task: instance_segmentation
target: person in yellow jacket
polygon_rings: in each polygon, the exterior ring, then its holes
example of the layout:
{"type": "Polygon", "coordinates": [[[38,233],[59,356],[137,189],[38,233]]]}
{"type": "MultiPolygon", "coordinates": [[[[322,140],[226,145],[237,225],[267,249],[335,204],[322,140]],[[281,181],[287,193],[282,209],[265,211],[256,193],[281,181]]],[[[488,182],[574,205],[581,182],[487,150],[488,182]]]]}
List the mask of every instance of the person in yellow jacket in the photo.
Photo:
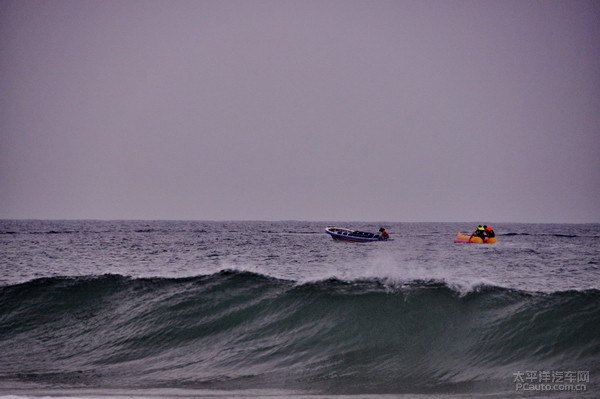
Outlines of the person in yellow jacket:
{"type": "Polygon", "coordinates": [[[479,225],[476,230],[471,236],[471,238],[475,237],[479,237],[483,240],[485,240],[486,235],[485,228],[481,225],[479,225]]]}

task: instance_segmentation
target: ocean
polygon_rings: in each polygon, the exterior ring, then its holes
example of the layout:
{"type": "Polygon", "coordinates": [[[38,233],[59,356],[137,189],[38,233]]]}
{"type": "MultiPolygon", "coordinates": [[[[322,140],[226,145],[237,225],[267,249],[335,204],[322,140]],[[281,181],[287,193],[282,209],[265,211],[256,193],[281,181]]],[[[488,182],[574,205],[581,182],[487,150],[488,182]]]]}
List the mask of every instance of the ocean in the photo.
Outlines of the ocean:
{"type": "Polygon", "coordinates": [[[0,220],[0,398],[263,398],[380,398],[443,398],[600,397],[600,224],[494,224],[498,244],[454,244],[456,232],[471,233],[480,222],[453,223],[275,222],[121,221],[24,221],[0,220]],[[374,232],[385,226],[393,241],[354,244],[332,240],[323,230],[330,225],[374,232]]]}

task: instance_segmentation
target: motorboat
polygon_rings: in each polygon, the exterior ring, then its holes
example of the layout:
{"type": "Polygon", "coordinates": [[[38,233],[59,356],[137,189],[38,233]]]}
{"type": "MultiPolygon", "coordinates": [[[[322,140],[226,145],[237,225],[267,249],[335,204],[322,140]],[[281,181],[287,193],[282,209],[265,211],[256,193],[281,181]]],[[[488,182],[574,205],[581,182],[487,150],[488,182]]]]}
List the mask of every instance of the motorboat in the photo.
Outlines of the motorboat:
{"type": "Polygon", "coordinates": [[[325,230],[327,234],[331,235],[331,237],[335,240],[354,242],[367,242],[380,241],[385,240],[380,233],[373,233],[360,231],[337,227],[327,227],[325,230]]]}

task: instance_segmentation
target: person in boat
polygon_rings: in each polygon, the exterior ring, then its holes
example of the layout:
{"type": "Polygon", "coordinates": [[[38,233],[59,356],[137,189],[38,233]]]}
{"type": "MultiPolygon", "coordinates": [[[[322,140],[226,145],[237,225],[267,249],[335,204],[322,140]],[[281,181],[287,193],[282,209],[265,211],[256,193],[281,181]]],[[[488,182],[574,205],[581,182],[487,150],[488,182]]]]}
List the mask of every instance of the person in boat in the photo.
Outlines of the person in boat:
{"type": "Polygon", "coordinates": [[[380,236],[379,240],[388,240],[389,238],[389,234],[382,226],[379,230],[380,234],[380,236]]]}
{"type": "Polygon", "coordinates": [[[495,233],[492,227],[490,227],[486,225],[483,226],[485,231],[486,237],[490,238],[494,238],[495,237],[495,233]]]}
{"type": "Polygon", "coordinates": [[[483,240],[485,240],[486,235],[485,228],[481,225],[479,225],[476,230],[471,236],[471,238],[475,237],[479,237],[483,240]]]}

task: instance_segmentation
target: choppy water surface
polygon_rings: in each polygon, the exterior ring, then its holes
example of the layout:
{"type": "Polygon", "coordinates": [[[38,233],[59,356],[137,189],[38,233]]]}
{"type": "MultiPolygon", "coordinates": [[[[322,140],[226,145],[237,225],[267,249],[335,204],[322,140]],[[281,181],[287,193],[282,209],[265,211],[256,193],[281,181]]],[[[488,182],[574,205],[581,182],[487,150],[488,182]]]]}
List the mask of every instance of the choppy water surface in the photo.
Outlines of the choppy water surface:
{"type": "MultiPolygon", "coordinates": [[[[494,225],[500,243],[492,245],[453,244],[456,231],[471,232],[473,224],[445,223],[387,224],[394,241],[363,244],[336,242],[324,233],[327,222],[201,222],[1,221],[0,226],[0,394],[84,396],[258,396],[386,394],[406,396],[423,394],[450,397],[492,395],[520,397],[524,392],[516,388],[522,372],[540,379],[579,373],[567,395],[566,382],[538,395],[597,396],[600,371],[600,225],[494,225]]],[[[341,226],[376,232],[380,224],[336,223],[341,226]]]]}

